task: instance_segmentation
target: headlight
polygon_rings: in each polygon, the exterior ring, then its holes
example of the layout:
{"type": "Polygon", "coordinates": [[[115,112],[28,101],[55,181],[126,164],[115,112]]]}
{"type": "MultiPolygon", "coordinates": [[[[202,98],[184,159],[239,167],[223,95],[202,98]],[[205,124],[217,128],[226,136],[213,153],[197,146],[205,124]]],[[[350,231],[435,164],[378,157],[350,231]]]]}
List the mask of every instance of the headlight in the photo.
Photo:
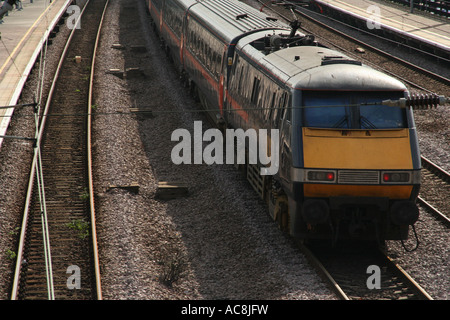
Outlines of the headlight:
{"type": "Polygon", "coordinates": [[[406,184],[411,183],[411,173],[409,172],[382,172],[382,183],[387,184],[406,184]]]}
{"type": "Polygon", "coordinates": [[[323,169],[311,169],[291,168],[291,177],[293,182],[308,183],[342,184],[349,185],[349,184],[356,185],[403,185],[412,184],[417,185],[421,183],[421,170],[391,170],[387,171],[369,170],[353,170],[347,169],[343,170],[323,169]]]}
{"type": "Polygon", "coordinates": [[[408,173],[401,173],[395,172],[397,173],[383,173],[383,182],[387,183],[390,182],[396,183],[401,182],[409,182],[410,180],[410,174],[408,173]]]}
{"type": "Polygon", "coordinates": [[[327,182],[332,183],[336,181],[336,173],[335,171],[323,170],[308,170],[306,175],[307,179],[305,179],[309,182],[327,182]]]}

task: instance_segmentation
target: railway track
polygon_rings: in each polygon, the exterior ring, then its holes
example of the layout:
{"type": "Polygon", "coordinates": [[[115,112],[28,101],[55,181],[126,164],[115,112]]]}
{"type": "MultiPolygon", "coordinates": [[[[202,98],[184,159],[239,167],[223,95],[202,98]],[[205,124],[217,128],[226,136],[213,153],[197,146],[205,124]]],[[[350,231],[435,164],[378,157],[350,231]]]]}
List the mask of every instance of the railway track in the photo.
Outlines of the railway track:
{"type": "Polygon", "coordinates": [[[381,251],[374,245],[360,244],[350,244],[346,242],[333,249],[328,243],[317,243],[307,246],[299,244],[301,250],[318,270],[329,284],[336,294],[339,299],[346,300],[432,300],[431,296],[416,282],[392,259],[381,251]]]}
{"type": "Polygon", "coordinates": [[[440,220],[448,227],[450,226],[450,210],[449,206],[450,196],[450,173],[449,173],[425,157],[422,157],[422,186],[420,195],[417,202],[428,211],[432,213],[436,218],[440,220]]]}
{"type": "Polygon", "coordinates": [[[109,0],[86,1],[80,17],[85,23],[81,32],[74,28],[69,37],[54,78],[45,108],[39,116],[37,140],[25,207],[11,299],[74,299],[81,300],[102,298],[97,250],[93,193],[90,169],[90,116],[95,54],[104,14],[109,0]]]}

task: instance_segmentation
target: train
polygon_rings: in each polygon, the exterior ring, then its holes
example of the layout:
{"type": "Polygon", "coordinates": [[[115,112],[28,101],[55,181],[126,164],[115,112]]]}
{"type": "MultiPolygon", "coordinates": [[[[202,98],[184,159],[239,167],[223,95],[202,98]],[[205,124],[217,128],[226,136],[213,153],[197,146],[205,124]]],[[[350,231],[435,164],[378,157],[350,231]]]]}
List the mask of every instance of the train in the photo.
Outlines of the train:
{"type": "Polygon", "coordinates": [[[330,239],[335,243],[341,239],[375,240],[382,244],[386,240],[405,240],[419,217],[419,212],[416,202],[420,187],[421,160],[417,134],[412,110],[409,106],[386,105],[382,101],[396,101],[409,95],[408,90],[403,83],[315,40],[315,36],[299,32],[300,22],[296,19],[287,24],[237,0],[145,0],[152,24],[165,49],[193,95],[220,128],[229,128],[278,130],[279,166],[277,174],[261,176],[260,169],[265,165],[245,163],[242,168],[251,184],[268,206],[269,214],[280,228],[299,240],[330,239]]]}

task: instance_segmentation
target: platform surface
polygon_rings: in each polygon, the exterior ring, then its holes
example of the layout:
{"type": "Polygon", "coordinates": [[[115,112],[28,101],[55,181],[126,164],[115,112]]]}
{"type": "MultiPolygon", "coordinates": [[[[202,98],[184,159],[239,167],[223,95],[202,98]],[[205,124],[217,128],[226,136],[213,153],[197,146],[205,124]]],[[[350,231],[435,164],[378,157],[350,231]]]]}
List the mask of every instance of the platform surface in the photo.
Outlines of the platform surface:
{"type": "MultiPolygon", "coordinates": [[[[0,107],[8,106],[16,104],[28,75],[43,42],[61,15],[68,7],[70,0],[54,0],[50,2],[49,0],[33,0],[33,4],[28,0],[22,0],[22,10],[17,10],[14,5],[14,10],[9,12],[8,15],[3,18],[3,22],[0,26],[0,107]]],[[[0,109],[0,136],[4,136],[10,121],[14,109],[0,109]]],[[[3,140],[0,138],[0,148],[3,140]]]]}
{"type": "Polygon", "coordinates": [[[446,21],[446,18],[432,17],[431,15],[422,13],[418,14],[417,8],[413,14],[408,7],[397,6],[391,5],[382,0],[316,0],[316,4],[332,6],[353,14],[363,17],[372,21],[377,21],[381,24],[400,31],[408,33],[417,38],[422,38],[426,42],[435,42],[439,47],[447,48],[450,52],[450,21],[446,21]]]}

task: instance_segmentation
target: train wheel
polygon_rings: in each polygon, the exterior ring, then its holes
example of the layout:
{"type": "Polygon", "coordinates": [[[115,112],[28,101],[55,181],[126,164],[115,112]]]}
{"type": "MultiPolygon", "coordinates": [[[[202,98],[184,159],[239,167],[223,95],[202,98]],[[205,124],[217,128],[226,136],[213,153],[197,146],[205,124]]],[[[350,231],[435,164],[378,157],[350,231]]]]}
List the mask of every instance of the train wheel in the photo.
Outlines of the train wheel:
{"type": "Polygon", "coordinates": [[[288,232],[289,230],[289,216],[288,205],[287,196],[283,195],[277,198],[275,206],[275,215],[278,226],[279,229],[284,232],[288,232]]]}
{"type": "Polygon", "coordinates": [[[191,81],[190,88],[190,93],[193,98],[195,102],[200,102],[200,99],[198,89],[196,85],[193,81],[191,81]]]}
{"type": "Polygon", "coordinates": [[[189,78],[187,74],[183,68],[180,72],[180,80],[184,88],[188,88],[189,86],[189,78]]]}

